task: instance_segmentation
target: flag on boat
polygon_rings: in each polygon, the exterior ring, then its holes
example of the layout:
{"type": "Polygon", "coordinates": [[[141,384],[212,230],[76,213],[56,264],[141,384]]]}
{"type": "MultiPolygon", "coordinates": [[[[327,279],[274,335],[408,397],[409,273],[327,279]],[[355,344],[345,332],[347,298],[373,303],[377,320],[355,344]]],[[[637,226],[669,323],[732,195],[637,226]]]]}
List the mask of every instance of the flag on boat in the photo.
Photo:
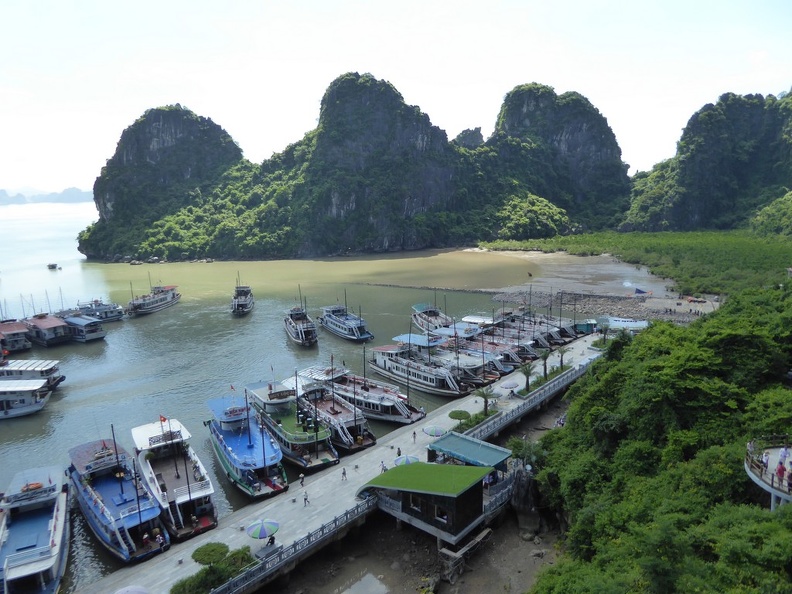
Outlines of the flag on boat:
{"type": "Polygon", "coordinates": [[[161,415],[160,414],[159,420],[160,418],[160,423],[164,423],[168,421],[169,420],[165,417],[161,415]]]}

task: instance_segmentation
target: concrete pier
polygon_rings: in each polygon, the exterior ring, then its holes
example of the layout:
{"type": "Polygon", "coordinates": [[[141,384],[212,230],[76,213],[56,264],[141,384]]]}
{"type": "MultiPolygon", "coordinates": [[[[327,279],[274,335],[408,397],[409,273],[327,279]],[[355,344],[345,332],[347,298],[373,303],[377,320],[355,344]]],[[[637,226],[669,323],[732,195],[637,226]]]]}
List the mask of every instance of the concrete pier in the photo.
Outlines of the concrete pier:
{"type": "MultiPolygon", "coordinates": [[[[209,542],[223,542],[232,550],[249,545],[253,554],[264,546],[265,540],[253,540],[244,529],[255,520],[265,518],[275,519],[281,524],[275,538],[282,548],[257,568],[272,576],[289,571],[299,562],[323,546],[343,537],[351,527],[365,521],[366,515],[376,509],[376,501],[362,502],[354,497],[357,490],[380,472],[382,463],[391,468],[399,448],[402,455],[414,455],[425,462],[427,446],[437,438],[428,435],[421,429],[432,424],[451,431],[458,423],[447,415],[452,410],[466,410],[473,415],[484,410],[481,397],[471,395],[463,398],[451,400],[445,405],[431,412],[420,422],[398,428],[379,439],[376,446],[342,459],[340,464],[305,478],[304,488],[297,482],[291,484],[288,492],[262,502],[251,504],[220,519],[218,528],[179,544],[143,564],[125,567],[84,588],[83,594],[110,594],[124,587],[135,585],[144,587],[153,594],[166,594],[175,583],[198,572],[203,567],[192,560],[191,555],[196,548],[209,542]],[[347,480],[341,478],[345,468],[347,480]],[[303,500],[307,493],[308,503],[303,500]]],[[[525,378],[518,370],[492,384],[494,394],[498,396],[493,402],[505,422],[515,422],[525,414],[516,410],[526,405],[527,400],[507,397],[512,388],[500,387],[515,382],[524,388],[525,378]]],[[[587,364],[600,353],[588,349],[595,336],[586,336],[571,343],[564,359],[565,364],[577,367],[587,364]]],[[[222,592],[248,592],[244,583],[229,584],[222,592]]],[[[559,365],[559,355],[554,352],[548,360],[548,369],[559,365]]],[[[534,376],[541,376],[543,366],[539,362],[534,376]]]]}

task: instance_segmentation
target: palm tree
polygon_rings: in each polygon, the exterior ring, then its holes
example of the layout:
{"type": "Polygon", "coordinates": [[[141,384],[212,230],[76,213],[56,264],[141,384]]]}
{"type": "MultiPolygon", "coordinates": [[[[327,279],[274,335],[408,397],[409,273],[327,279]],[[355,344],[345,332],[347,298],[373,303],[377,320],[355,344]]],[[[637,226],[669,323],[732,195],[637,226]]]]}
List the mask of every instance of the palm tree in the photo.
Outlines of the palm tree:
{"type": "Polygon", "coordinates": [[[526,388],[525,386],[526,393],[530,392],[530,377],[534,372],[536,368],[536,363],[532,360],[528,360],[519,366],[519,372],[525,376],[526,380],[526,388]]]}
{"type": "Polygon", "coordinates": [[[489,385],[478,389],[474,391],[473,395],[480,397],[484,400],[484,416],[487,417],[488,415],[488,403],[489,399],[493,397],[493,389],[491,385],[489,385]]]}
{"type": "Polygon", "coordinates": [[[607,343],[607,337],[610,326],[608,323],[605,323],[601,325],[601,329],[603,334],[603,342],[607,343]]]}
{"type": "Polygon", "coordinates": [[[556,352],[559,354],[560,358],[560,368],[563,372],[564,366],[564,355],[570,352],[570,347],[565,346],[558,348],[556,352]]]}
{"type": "Polygon", "coordinates": [[[547,381],[548,375],[547,366],[547,362],[549,357],[553,352],[549,349],[543,349],[540,354],[541,359],[543,364],[543,376],[545,381],[547,381]]]}

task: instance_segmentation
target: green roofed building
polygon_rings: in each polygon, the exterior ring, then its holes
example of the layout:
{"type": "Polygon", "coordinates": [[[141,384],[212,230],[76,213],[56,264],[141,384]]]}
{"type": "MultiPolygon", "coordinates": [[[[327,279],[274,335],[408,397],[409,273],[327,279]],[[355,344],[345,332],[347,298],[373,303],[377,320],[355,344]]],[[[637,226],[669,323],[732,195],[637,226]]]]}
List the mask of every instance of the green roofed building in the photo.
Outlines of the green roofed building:
{"type": "Polygon", "coordinates": [[[441,464],[414,463],[392,468],[368,482],[358,490],[358,496],[375,493],[379,498],[379,508],[402,521],[434,535],[445,542],[456,544],[484,521],[484,494],[483,479],[495,469],[491,467],[441,464]]]}

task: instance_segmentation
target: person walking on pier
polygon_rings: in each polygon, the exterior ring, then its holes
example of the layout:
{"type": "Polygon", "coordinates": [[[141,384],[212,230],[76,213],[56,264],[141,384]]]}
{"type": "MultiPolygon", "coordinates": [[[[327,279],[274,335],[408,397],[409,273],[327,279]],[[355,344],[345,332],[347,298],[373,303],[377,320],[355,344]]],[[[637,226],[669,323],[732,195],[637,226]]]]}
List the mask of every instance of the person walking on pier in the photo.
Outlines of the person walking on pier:
{"type": "Polygon", "coordinates": [[[385,473],[387,469],[387,467],[384,462],[385,461],[381,461],[381,473],[385,473]]]}
{"type": "Polygon", "coordinates": [[[308,496],[307,491],[304,491],[304,507],[310,505],[310,502],[308,496]]]}
{"type": "Polygon", "coordinates": [[[302,473],[300,473],[299,477],[300,483],[300,487],[303,487],[304,485],[305,475],[302,473]]]}
{"type": "Polygon", "coordinates": [[[416,431],[413,431],[412,435],[413,443],[417,442],[416,441],[416,431]]]}
{"type": "Polygon", "coordinates": [[[346,467],[342,468],[342,472],[341,475],[342,481],[346,481],[347,479],[346,467]]]}

